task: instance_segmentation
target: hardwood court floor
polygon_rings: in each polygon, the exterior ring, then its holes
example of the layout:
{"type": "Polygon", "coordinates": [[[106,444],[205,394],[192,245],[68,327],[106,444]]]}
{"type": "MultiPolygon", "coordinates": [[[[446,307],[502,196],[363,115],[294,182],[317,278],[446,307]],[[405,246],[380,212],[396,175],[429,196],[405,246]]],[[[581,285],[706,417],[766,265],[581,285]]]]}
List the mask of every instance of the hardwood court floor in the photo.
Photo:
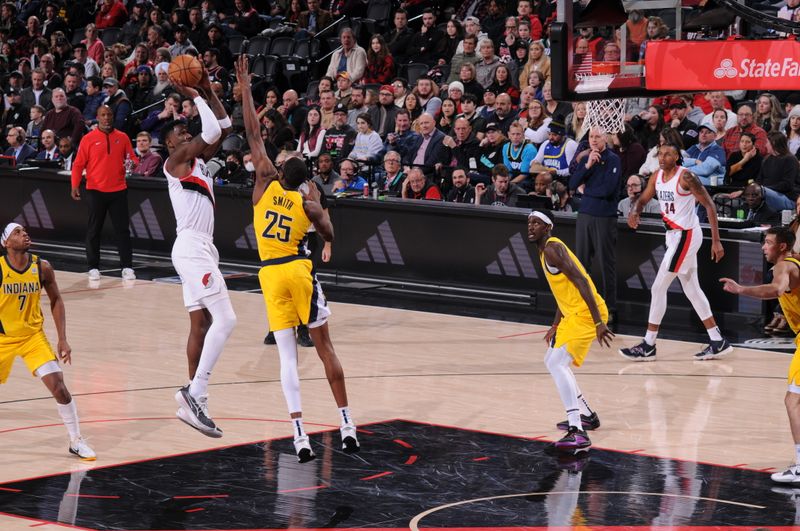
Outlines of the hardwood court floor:
{"type": "MultiPolygon", "coordinates": [[[[0,483],[8,481],[290,435],[279,379],[277,347],[261,344],[266,331],[264,303],[260,293],[230,292],[239,322],[211,379],[209,410],[226,434],[219,440],[204,437],[176,420],[173,393],[186,381],[185,342],[189,324],[178,285],[148,281],[126,282],[106,276],[93,288],[82,273],[56,273],[66,302],[69,341],[73,349],[73,365],[65,368],[66,382],[77,401],[83,432],[99,455],[95,464],[83,464],[67,453],[67,437],[52,400],[40,382],[31,377],[18,359],[8,383],[0,388],[0,483]]],[[[399,418],[529,437],[557,437],[555,423],[564,417],[563,408],[542,360],[545,350],[542,326],[337,303],[332,303],[331,333],[346,372],[351,409],[358,424],[399,418]]],[[[740,349],[723,361],[694,362],[691,358],[700,345],[661,339],[657,363],[629,363],[616,350],[639,339],[618,335],[611,350],[594,346],[585,365],[577,371],[579,385],[602,420],[602,427],[591,435],[597,447],[760,470],[783,467],[792,460],[792,444],[783,404],[789,355],[774,352],[740,349]]],[[[307,431],[337,426],[337,411],[314,349],[301,349],[299,366],[307,431]]],[[[36,523],[0,514],[0,530],[28,529],[36,523]]],[[[46,328],[51,341],[56,337],[45,298],[46,328]]],[[[40,525],[39,529],[64,529],[55,525],[40,525]]]]}

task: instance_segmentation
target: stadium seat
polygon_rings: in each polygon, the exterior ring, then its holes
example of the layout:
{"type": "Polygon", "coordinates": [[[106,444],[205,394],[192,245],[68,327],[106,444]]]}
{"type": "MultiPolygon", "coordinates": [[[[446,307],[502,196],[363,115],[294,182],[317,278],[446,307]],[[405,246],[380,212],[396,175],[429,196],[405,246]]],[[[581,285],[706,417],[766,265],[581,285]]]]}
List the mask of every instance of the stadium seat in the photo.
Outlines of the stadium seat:
{"type": "Polygon", "coordinates": [[[108,28],[100,30],[100,38],[103,43],[105,47],[109,47],[119,42],[119,36],[121,32],[121,28],[108,28]]]}
{"type": "Polygon", "coordinates": [[[270,55],[274,55],[280,57],[288,57],[292,56],[295,42],[293,37],[287,36],[280,36],[273,39],[270,46],[270,55]]]}
{"type": "Polygon", "coordinates": [[[426,74],[429,70],[429,68],[426,64],[420,63],[410,63],[412,64],[403,65],[401,68],[401,76],[408,80],[409,85],[414,85],[419,77],[426,74]]]}
{"type": "Polygon", "coordinates": [[[237,35],[229,37],[228,42],[228,46],[232,54],[235,56],[247,51],[248,47],[248,41],[246,37],[241,35],[237,35]]]}
{"type": "Polygon", "coordinates": [[[320,41],[316,39],[303,39],[295,42],[294,52],[294,56],[308,60],[319,57],[320,49],[320,41]]]}
{"type": "Polygon", "coordinates": [[[242,151],[246,144],[245,139],[241,135],[237,134],[229,134],[223,141],[221,145],[221,150],[226,153],[233,151],[242,151]]]}
{"type": "Polygon", "coordinates": [[[269,55],[260,55],[255,57],[250,67],[251,73],[262,77],[263,80],[268,83],[274,83],[276,79],[278,67],[280,62],[278,57],[269,55]]]}
{"type": "Polygon", "coordinates": [[[390,20],[392,5],[391,0],[371,0],[367,8],[366,17],[360,20],[368,36],[380,33],[381,34],[386,32],[388,28],[390,20]]]}
{"type": "Polygon", "coordinates": [[[315,80],[309,83],[303,95],[304,98],[311,100],[316,101],[318,97],[318,93],[319,81],[315,80]]]}
{"type": "Polygon", "coordinates": [[[247,53],[254,56],[267,55],[269,52],[271,42],[271,38],[267,37],[260,36],[256,36],[249,40],[247,49],[247,53]]]}
{"type": "Polygon", "coordinates": [[[76,28],[73,33],[71,41],[71,45],[73,46],[79,43],[85,39],[85,27],[81,28],[76,28]]]}

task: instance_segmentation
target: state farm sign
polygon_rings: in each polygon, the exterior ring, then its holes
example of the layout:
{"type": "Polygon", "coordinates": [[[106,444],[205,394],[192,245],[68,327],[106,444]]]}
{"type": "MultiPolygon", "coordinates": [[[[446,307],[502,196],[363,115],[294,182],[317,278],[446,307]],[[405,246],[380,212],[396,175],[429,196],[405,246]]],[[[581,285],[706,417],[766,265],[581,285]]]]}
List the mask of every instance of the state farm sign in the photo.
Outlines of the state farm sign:
{"type": "Polygon", "coordinates": [[[656,41],[647,43],[645,64],[646,78],[646,88],[650,90],[693,91],[722,90],[796,90],[800,88],[800,45],[796,40],[762,41],[731,40],[727,41],[656,41]]]}

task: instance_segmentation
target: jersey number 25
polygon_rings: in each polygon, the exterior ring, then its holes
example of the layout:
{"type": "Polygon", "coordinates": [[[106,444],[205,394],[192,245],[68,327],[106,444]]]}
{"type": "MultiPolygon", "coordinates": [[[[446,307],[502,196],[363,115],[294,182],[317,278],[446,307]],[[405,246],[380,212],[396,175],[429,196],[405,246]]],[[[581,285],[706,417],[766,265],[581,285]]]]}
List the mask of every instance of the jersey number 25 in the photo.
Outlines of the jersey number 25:
{"type": "Polygon", "coordinates": [[[289,242],[290,238],[291,223],[293,220],[291,217],[271,211],[267,211],[265,216],[268,222],[267,226],[262,235],[265,238],[271,239],[274,238],[281,242],[285,243],[289,242]]]}

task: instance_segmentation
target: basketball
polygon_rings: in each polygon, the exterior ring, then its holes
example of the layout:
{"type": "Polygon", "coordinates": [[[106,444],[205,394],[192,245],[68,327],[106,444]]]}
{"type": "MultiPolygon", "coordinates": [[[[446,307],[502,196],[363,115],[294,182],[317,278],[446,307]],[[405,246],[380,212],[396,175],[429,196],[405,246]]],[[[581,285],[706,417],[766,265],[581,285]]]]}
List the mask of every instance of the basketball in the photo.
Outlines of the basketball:
{"type": "Polygon", "coordinates": [[[190,55],[181,55],[174,58],[169,65],[168,71],[168,75],[171,80],[186,86],[195,86],[200,82],[203,72],[203,67],[198,59],[190,55]]]}

